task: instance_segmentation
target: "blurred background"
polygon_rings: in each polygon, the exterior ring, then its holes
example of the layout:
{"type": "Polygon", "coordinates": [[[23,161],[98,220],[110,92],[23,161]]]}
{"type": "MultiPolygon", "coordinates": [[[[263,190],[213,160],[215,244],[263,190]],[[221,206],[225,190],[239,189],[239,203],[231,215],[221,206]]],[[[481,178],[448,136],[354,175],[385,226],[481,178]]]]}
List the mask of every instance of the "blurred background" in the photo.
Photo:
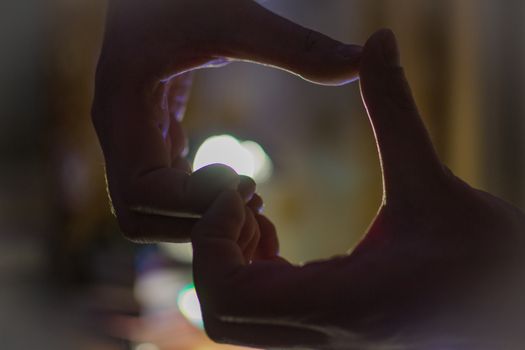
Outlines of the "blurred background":
{"type": "MultiPolygon", "coordinates": [[[[211,344],[201,330],[198,305],[191,283],[191,258],[188,246],[162,245],[135,245],[123,239],[110,212],[104,181],[103,158],[90,122],[93,76],[102,36],[105,0],[5,0],[0,3],[0,183],[0,347],[4,349],[228,349],[211,344]]],[[[265,0],[261,4],[286,17],[345,42],[363,43],[372,32],[381,27],[391,27],[399,38],[403,63],[423,115],[441,158],[458,176],[525,209],[525,2],[485,0],[265,0]]],[[[378,208],[381,196],[381,181],[378,159],[372,132],[360,100],[357,84],[337,88],[314,86],[284,72],[238,62],[224,68],[197,72],[184,124],[190,136],[190,158],[209,137],[228,134],[240,141],[254,141],[263,149],[251,154],[259,190],[266,203],[265,213],[275,222],[280,234],[282,255],[295,262],[328,257],[351,249],[366,230],[378,208]]],[[[246,145],[227,138],[247,158],[246,145]]],[[[200,158],[207,157],[204,147],[200,158]]]]}

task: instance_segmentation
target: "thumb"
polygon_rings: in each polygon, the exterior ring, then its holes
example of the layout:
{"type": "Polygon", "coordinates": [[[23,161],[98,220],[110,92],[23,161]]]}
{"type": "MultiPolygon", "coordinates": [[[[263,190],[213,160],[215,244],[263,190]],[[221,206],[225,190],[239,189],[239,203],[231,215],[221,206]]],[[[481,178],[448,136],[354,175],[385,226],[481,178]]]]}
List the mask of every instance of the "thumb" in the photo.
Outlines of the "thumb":
{"type": "Polygon", "coordinates": [[[209,283],[221,278],[237,268],[245,264],[243,253],[237,243],[244,223],[246,214],[244,204],[238,192],[233,190],[226,190],[215,201],[202,218],[195,226],[192,233],[192,241],[194,254],[193,262],[196,284],[202,280],[209,283]]]}
{"type": "Polygon", "coordinates": [[[398,47],[394,34],[390,30],[384,29],[373,34],[364,47],[360,70],[360,82],[362,98],[374,131],[379,152],[383,176],[385,199],[401,195],[406,198],[409,189],[418,192],[429,187],[429,182],[435,182],[443,172],[443,168],[435,151],[428,133],[419,114],[409,86],[400,63],[398,47]]]}

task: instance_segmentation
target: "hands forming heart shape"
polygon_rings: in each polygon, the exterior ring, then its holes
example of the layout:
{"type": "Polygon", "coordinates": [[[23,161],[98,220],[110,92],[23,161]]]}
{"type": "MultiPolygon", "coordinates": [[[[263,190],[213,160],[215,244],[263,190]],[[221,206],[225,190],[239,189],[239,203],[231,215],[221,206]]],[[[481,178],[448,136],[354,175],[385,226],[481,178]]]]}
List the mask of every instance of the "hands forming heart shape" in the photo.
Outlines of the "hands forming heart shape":
{"type": "Polygon", "coordinates": [[[375,33],[364,46],[346,45],[292,23],[247,0],[149,0],[111,0],[109,7],[106,35],[97,72],[93,119],[106,159],[109,190],[121,228],[130,239],[142,241],[192,241],[194,248],[194,277],[208,334],[216,341],[270,348],[297,347],[323,349],[518,349],[523,336],[519,326],[525,316],[522,300],[525,215],[511,204],[471,187],[456,177],[439,161],[417,109],[400,64],[396,40],[388,29],[375,33]],[[378,214],[360,243],[350,254],[301,266],[292,265],[278,255],[277,233],[269,220],[257,212],[261,204],[253,182],[222,166],[212,166],[193,173],[184,158],[186,143],[180,123],[187,96],[191,70],[224,64],[236,60],[249,60],[291,71],[312,82],[338,85],[354,80],[359,73],[362,97],[376,137],[383,174],[384,196],[378,214]],[[182,212],[205,213],[198,222],[157,215],[182,212]]]}

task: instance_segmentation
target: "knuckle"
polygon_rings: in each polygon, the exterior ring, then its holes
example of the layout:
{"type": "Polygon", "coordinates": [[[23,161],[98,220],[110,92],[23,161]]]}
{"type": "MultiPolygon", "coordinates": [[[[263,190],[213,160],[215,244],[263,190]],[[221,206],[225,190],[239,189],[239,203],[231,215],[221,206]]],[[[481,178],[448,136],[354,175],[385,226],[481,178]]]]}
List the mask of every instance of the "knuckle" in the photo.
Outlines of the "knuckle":
{"type": "Polygon", "coordinates": [[[204,329],[208,337],[212,340],[217,343],[226,343],[231,337],[228,330],[228,324],[222,320],[226,315],[223,313],[216,312],[214,313],[203,313],[203,323],[204,329]]]}
{"type": "Polygon", "coordinates": [[[117,216],[119,227],[124,237],[129,240],[136,243],[146,243],[147,240],[145,238],[146,236],[142,229],[140,224],[135,220],[134,220],[129,217],[121,215],[117,216]]]}
{"type": "Polygon", "coordinates": [[[225,341],[225,337],[224,330],[219,326],[220,322],[217,320],[213,320],[213,321],[208,318],[207,320],[205,317],[204,322],[204,329],[207,336],[213,341],[217,343],[224,343],[225,341]]]}
{"type": "Polygon", "coordinates": [[[138,241],[140,236],[140,232],[134,225],[127,222],[124,222],[124,220],[119,220],[119,227],[122,233],[125,238],[134,242],[138,241]]]}

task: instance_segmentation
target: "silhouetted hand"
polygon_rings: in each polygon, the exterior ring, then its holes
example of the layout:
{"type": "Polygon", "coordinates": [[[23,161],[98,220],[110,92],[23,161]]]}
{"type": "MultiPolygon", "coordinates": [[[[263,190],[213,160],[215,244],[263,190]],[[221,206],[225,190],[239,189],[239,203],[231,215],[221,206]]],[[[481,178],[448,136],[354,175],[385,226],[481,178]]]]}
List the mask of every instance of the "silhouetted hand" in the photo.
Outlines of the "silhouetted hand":
{"type": "MultiPolygon", "coordinates": [[[[377,139],[384,181],[384,198],[377,216],[365,236],[351,254],[295,267],[278,257],[276,249],[269,249],[263,261],[247,262],[236,242],[248,216],[239,195],[233,191],[225,191],[195,227],[192,238],[194,247],[194,279],[202,307],[206,330],[211,338],[217,341],[268,348],[359,349],[521,349],[522,326],[525,313],[523,306],[523,262],[525,223],[525,214],[506,202],[471,187],[456,177],[439,161],[420,117],[401,68],[395,38],[389,30],[383,30],[373,35],[364,48],[360,70],[362,96],[377,139]]],[[[263,236],[275,236],[275,229],[263,218],[258,228],[263,236]]]]}
{"type": "Polygon", "coordinates": [[[238,175],[228,167],[215,165],[203,168],[192,174],[190,166],[184,158],[187,146],[181,123],[191,81],[190,70],[220,66],[235,60],[245,60],[273,66],[290,71],[308,80],[324,84],[343,84],[356,78],[361,48],[353,45],[346,45],[293,23],[274,14],[250,0],[109,0],[105,38],[98,66],[92,117],[105,156],[108,186],[113,206],[121,228],[128,238],[139,241],[188,241],[193,221],[171,218],[182,213],[198,214],[204,212],[220,192],[226,189],[238,189],[244,199],[255,211],[262,202],[257,196],[253,197],[255,186],[253,180],[238,175]]]}

